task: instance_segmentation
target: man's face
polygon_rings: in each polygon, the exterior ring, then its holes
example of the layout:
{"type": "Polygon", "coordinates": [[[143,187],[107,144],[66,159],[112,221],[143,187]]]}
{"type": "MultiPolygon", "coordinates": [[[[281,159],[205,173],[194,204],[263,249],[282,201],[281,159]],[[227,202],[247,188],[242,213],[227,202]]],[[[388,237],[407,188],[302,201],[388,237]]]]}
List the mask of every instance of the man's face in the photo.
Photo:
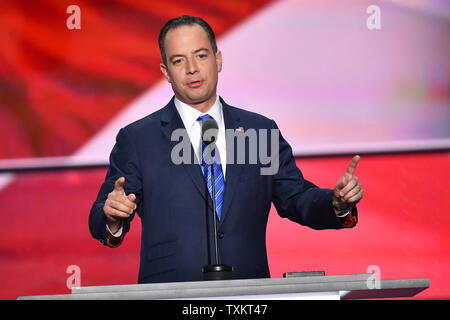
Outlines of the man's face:
{"type": "Polygon", "coordinates": [[[216,98],[216,90],[218,78],[218,72],[220,72],[222,67],[222,61],[221,52],[214,53],[207,34],[200,25],[195,24],[191,26],[184,26],[172,29],[166,34],[164,45],[165,45],[165,53],[167,60],[167,65],[161,64],[160,69],[171,84],[176,97],[183,102],[192,106],[207,104],[209,108],[214,102],[216,98]]]}

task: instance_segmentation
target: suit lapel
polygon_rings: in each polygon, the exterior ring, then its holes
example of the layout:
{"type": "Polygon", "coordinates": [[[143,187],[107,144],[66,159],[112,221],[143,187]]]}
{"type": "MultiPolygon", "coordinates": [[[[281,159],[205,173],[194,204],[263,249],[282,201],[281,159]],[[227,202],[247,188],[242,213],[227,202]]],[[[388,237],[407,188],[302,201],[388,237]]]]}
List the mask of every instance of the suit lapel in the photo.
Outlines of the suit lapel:
{"type": "MultiPolygon", "coordinates": [[[[240,175],[243,165],[237,163],[236,159],[237,155],[237,145],[236,141],[232,141],[226,136],[226,146],[227,150],[233,149],[234,158],[230,152],[227,152],[227,157],[225,186],[225,190],[223,202],[222,216],[218,224],[223,223],[229,211],[233,197],[237,188],[240,175]]],[[[161,129],[169,144],[170,142],[172,149],[179,141],[171,141],[171,136],[173,131],[180,128],[185,128],[180,116],[177,111],[174,102],[174,97],[163,109],[161,117],[161,129]]],[[[181,164],[186,170],[196,188],[204,199],[206,195],[205,180],[200,167],[196,162],[191,164],[181,164]]],[[[240,118],[235,114],[233,114],[232,108],[228,105],[220,98],[222,105],[225,127],[226,131],[228,129],[234,130],[240,126],[240,118]]],[[[212,208],[212,203],[211,198],[208,193],[208,203],[210,208],[212,208]]],[[[191,159],[194,159],[195,154],[191,143],[191,159]]]]}
{"type": "MultiPolygon", "coordinates": [[[[161,120],[161,129],[166,138],[171,145],[172,149],[180,141],[171,141],[171,136],[173,131],[177,129],[181,128],[185,129],[184,125],[174,103],[174,97],[171,100],[162,111],[161,120]]],[[[199,164],[193,162],[196,157],[191,143],[190,153],[191,152],[190,158],[192,162],[191,164],[179,164],[185,168],[187,172],[194,184],[196,188],[201,194],[205,199],[205,180],[199,164]]],[[[209,205],[212,206],[210,197],[208,196],[209,205]]]]}
{"type": "MultiPolygon", "coordinates": [[[[243,165],[241,164],[237,164],[236,158],[237,156],[237,145],[236,141],[231,141],[230,137],[226,137],[227,159],[226,169],[225,190],[223,202],[222,216],[219,223],[223,223],[229,211],[232,201],[232,199],[238,187],[238,182],[243,165]],[[234,151],[232,155],[229,151],[232,147],[234,151]]],[[[232,108],[224,102],[222,98],[220,98],[222,105],[225,127],[226,131],[228,129],[234,130],[239,127],[241,123],[239,117],[235,114],[233,114],[232,108]]]]}

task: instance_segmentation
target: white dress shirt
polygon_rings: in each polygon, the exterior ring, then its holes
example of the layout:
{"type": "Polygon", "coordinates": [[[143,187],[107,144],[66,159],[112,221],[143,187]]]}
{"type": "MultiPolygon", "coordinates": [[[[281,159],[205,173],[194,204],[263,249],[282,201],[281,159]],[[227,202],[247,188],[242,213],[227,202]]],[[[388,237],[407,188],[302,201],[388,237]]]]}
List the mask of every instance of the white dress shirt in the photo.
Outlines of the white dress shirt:
{"type": "MultiPolygon", "coordinates": [[[[199,158],[201,151],[201,124],[197,119],[201,116],[208,114],[218,123],[219,131],[216,144],[220,156],[224,179],[226,176],[226,152],[225,129],[225,125],[223,115],[222,105],[217,94],[215,103],[212,106],[205,114],[184,103],[175,97],[174,102],[176,108],[186,129],[199,164],[200,163],[199,158]]],[[[122,227],[114,234],[111,233],[108,226],[106,226],[109,233],[116,237],[120,237],[122,233],[122,227]]]]}
{"type": "Polygon", "coordinates": [[[197,119],[201,116],[208,114],[217,121],[219,129],[216,145],[218,149],[220,156],[224,178],[225,180],[226,172],[226,152],[225,129],[222,106],[218,95],[214,104],[206,113],[202,113],[199,111],[175,98],[174,102],[177,110],[180,115],[186,129],[198,161],[201,153],[201,124],[197,119]]]}

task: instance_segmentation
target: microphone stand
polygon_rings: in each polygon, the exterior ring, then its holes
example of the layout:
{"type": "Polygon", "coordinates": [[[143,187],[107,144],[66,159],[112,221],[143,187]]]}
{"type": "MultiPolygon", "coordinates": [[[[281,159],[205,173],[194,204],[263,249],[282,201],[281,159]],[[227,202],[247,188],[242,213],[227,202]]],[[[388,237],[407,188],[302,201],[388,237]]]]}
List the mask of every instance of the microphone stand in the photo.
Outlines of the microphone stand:
{"type": "MultiPolygon", "coordinates": [[[[214,163],[214,159],[211,163],[211,176],[212,194],[213,216],[214,237],[215,251],[215,260],[216,264],[208,265],[203,268],[204,280],[232,280],[232,267],[224,264],[219,263],[218,245],[217,232],[217,218],[215,192],[215,186],[214,163]]],[[[213,150],[209,149],[209,155],[212,155],[212,151],[213,150]]],[[[211,148],[212,143],[206,147],[211,148]]]]}
{"type": "Polygon", "coordinates": [[[212,188],[212,192],[213,198],[212,196],[213,213],[213,217],[214,233],[215,251],[216,261],[216,265],[219,265],[218,245],[217,232],[217,215],[216,208],[215,189],[215,180],[214,169],[214,165],[212,162],[211,167],[211,172],[212,184],[211,182],[212,188]]]}

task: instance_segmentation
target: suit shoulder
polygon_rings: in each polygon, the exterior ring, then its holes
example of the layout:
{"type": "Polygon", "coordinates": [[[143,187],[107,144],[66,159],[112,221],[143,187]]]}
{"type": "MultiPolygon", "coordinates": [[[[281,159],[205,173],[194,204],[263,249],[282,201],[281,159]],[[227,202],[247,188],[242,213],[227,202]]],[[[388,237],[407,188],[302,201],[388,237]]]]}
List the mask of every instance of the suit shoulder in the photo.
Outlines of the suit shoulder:
{"type": "Polygon", "coordinates": [[[160,124],[162,110],[165,108],[162,108],[148,115],[129,124],[124,127],[125,130],[131,134],[138,133],[142,132],[143,130],[147,131],[152,129],[153,128],[157,129],[158,127],[159,129],[158,124],[160,124]]]}
{"type": "Polygon", "coordinates": [[[265,116],[258,113],[247,110],[244,109],[231,106],[226,106],[231,109],[230,110],[234,115],[239,117],[242,120],[240,121],[249,122],[256,125],[254,126],[263,127],[272,127],[273,120],[265,116]]]}

